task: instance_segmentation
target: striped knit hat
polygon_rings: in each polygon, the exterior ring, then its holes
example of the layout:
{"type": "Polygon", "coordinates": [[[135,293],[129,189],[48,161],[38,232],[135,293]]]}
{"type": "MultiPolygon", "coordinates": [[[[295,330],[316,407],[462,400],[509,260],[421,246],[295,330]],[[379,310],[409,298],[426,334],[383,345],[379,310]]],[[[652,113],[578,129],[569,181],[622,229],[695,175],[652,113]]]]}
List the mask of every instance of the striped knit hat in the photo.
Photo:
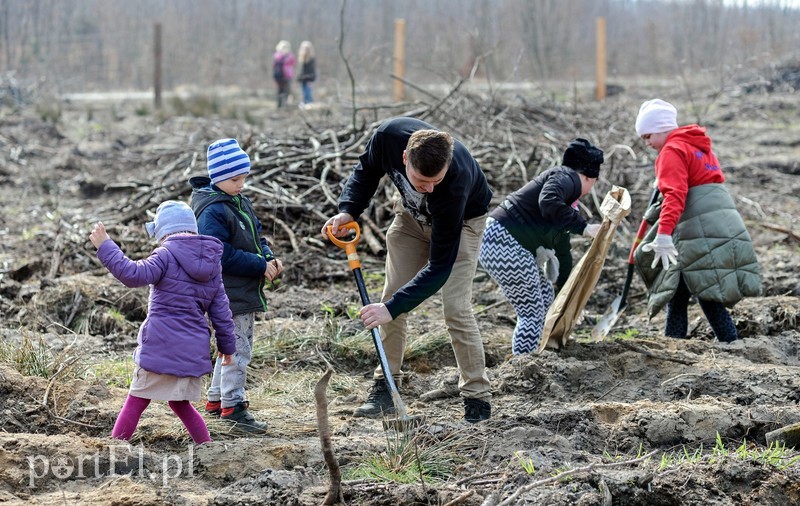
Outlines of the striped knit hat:
{"type": "Polygon", "coordinates": [[[208,170],[211,181],[216,184],[242,174],[249,174],[251,164],[248,154],[241,149],[236,139],[220,139],[211,144],[208,148],[207,155],[208,170]]]}

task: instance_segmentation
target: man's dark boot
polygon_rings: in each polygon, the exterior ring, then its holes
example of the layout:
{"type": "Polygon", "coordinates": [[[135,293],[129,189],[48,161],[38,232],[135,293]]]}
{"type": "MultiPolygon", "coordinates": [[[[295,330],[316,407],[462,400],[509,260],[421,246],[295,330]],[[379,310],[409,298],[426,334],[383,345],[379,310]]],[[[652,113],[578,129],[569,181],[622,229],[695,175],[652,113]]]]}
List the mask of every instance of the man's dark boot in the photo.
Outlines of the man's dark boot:
{"type": "Polygon", "coordinates": [[[248,412],[249,402],[245,401],[239,403],[232,408],[223,408],[221,416],[221,420],[235,423],[235,428],[248,433],[262,434],[266,433],[267,427],[267,423],[258,421],[248,412]]]}
{"type": "Polygon", "coordinates": [[[488,420],[491,416],[491,407],[489,402],[473,398],[464,398],[465,415],[464,417],[467,422],[472,423],[476,423],[481,421],[488,420]]]}
{"type": "Polygon", "coordinates": [[[354,411],[353,415],[359,417],[367,417],[371,418],[386,415],[395,414],[395,408],[392,398],[385,380],[379,378],[372,386],[366,402],[354,411]]]}

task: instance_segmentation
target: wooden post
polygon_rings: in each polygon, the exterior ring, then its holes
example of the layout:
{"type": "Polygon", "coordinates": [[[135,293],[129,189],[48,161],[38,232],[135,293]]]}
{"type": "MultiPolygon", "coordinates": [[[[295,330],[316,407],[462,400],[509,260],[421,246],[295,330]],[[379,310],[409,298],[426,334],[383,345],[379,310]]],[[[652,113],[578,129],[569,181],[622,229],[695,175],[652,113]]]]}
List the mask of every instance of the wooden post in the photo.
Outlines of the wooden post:
{"type": "Polygon", "coordinates": [[[604,17],[599,17],[596,21],[596,100],[601,101],[606,98],[606,65],[606,22],[604,17]]]}
{"type": "Polygon", "coordinates": [[[393,97],[395,101],[402,101],[404,98],[404,83],[402,78],[404,78],[405,56],[405,19],[395,19],[395,26],[394,55],[394,67],[393,74],[398,78],[394,78],[393,97]]]}
{"type": "Polygon", "coordinates": [[[154,27],[154,105],[155,109],[160,109],[162,105],[162,27],[160,23],[156,23],[154,27]]]}

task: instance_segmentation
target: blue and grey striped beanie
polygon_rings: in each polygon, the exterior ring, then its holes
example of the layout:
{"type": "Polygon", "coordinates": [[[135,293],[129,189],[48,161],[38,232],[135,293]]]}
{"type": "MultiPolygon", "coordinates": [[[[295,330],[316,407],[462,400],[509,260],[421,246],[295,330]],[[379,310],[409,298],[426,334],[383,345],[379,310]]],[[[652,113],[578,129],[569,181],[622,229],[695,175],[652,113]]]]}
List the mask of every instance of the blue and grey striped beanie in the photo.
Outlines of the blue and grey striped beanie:
{"type": "Polygon", "coordinates": [[[211,181],[216,184],[242,174],[249,174],[251,164],[248,154],[241,149],[236,139],[220,139],[211,144],[208,148],[207,155],[208,170],[211,181]]]}

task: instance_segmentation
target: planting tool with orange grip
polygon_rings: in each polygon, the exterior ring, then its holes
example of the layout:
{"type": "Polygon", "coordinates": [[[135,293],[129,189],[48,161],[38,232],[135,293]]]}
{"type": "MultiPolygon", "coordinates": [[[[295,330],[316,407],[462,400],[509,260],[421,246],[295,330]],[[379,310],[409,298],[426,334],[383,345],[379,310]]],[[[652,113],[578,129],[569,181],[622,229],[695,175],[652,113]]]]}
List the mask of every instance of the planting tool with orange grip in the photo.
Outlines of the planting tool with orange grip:
{"type": "MultiPolygon", "coordinates": [[[[398,418],[394,421],[387,420],[383,422],[385,428],[392,427],[405,430],[418,423],[421,417],[409,417],[395,382],[384,350],[380,333],[378,328],[372,328],[371,332],[381,368],[393,402],[398,418]]],[[[361,270],[361,264],[356,249],[359,240],[361,236],[359,227],[356,221],[352,221],[339,226],[352,231],[356,235],[347,242],[333,235],[332,226],[328,225],[326,229],[329,239],[337,246],[345,250],[350,268],[354,275],[361,300],[363,306],[370,305],[370,300],[366,288],[361,270]]]]}

